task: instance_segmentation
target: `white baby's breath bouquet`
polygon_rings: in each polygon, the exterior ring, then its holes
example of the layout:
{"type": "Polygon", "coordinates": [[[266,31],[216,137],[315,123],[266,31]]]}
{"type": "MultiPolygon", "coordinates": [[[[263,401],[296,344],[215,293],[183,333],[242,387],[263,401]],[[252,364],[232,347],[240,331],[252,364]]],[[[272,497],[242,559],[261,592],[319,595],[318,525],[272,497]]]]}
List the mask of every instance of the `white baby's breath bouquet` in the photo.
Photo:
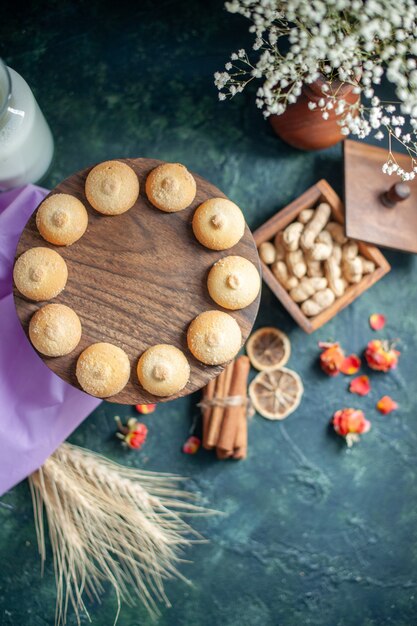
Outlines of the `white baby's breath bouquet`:
{"type": "Polygon", "coordinates": [[[303,86],[321,79],[323,97],[317,102],[310,102],[308,107],[319,109],[324,119],[329,118],[329,111],[334,109],[343,135],[351,134],[363,138],[372,135],[379,140],[388,138],[388,157],[382,168],[388,174],[396,173],[404,180],[412,180],[417,172],[417,7],[413,0],[232,0],[224,4],[229,12],[243,15],[252,22],[249,30],[254,36],[253,53],[249,54],[242,49],[232,54],[223,71],[215,73],[215,83],[219,90],[219,99],[223,100],[243,91],[246,85],[254,79],[262,79],[262,85],[258,88],[256,102],[265,117],[282,114],[301,94],[303,86]],[[375,94],[375,86],[380,84],[384,75],[394,86],[398,102],[382,102],[375,94]],[[411,159],[408,172],[397,164],[391,148],[393,138],[406,148],[411,159]],[[353,92],[361,96],[352,104],[340,97],[340,86],[347,83],[353,85],[353,92]]]}

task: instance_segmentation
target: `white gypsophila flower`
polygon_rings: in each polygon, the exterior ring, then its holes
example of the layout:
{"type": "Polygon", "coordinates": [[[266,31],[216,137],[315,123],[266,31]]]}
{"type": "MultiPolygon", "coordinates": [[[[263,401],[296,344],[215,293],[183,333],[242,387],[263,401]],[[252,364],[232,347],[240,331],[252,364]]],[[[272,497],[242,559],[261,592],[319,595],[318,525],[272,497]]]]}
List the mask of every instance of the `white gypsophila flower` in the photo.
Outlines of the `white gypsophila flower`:
{"type": "MultiPolygon", "coordinates": [[[[249,31],[254,35],[253,52],[258,58],[250,58],[244,48],[232,53],[224,71],[215,73],[215,83],[220,92],[219,98],[223,100],[239,93],[253,80],[264,81],[257,91],[256,104],[265,116],[282,114],[301,95],[304,85],[311,85],[320,77],[326,78],[321,88],[324,97],[308,104],[311,111],[318,107],[323,115],[333,108],[340,124],[342,135],[352,134],[362,138],[372,134],[380,140],[385,136],[397,140],[404,145],[413,159],[417,156],[417,13],[417,4],[412,0],[231,0],[225,3],[226,11],[242,15],[250,21],[249,31]],[[383,104],[375,94],[375,86],[380,84],[384,75],[393,85],[399,102],[398,106],[383,104]],[[362,99],[352,104],[339,97],[340,83],[350,83],[352,93],[362,99]],[[411,117],[409,132],[403,131],[406,115],[411,117]]],[[[387,167],[387,172],[406,176],[406,172],[390,163],[387,167]]]]}

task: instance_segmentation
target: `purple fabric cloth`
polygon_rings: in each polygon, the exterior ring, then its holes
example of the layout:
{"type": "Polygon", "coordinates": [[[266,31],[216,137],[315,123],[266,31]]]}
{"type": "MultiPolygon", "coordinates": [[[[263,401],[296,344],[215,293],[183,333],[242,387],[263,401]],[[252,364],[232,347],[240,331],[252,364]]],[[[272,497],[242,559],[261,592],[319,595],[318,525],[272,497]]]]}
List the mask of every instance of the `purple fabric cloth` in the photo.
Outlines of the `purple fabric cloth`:
{"type": "Polygon", "coordinates": [[[31,346],[20,324],[15,309],[12,291],[12,271],[15,253],[19,237],[29,217],[48,192],[40,187],[30,185],[0,194],[0,496],[43,464],[45,460],[67,437],[100,402],[67,384],[49,370],[31,346]]]}

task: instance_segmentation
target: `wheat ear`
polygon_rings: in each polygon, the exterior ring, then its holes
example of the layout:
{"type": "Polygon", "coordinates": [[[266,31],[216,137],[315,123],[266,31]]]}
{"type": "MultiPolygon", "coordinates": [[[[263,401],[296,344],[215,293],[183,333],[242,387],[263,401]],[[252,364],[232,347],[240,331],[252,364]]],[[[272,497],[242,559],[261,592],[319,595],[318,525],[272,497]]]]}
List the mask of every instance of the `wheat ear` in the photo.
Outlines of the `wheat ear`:
{"type": "Polygon", "coordinates": [[[195,496],[180,489],[178,484],[185,479],[169,474],[160,474],[127,468],[110,461],[99,455],[65,442],[29,479],[33,502],[35,522],[42,569],[46,556],[45,541],[44,510],[47,518],[57,586],[56,626],[65,625],[68,606],[72,605],[79,624],[81,613],[89,614],[83,599],[84,591],[89,598],[99,599],[103,591],[103,583],[108,580],[115,589],[118,606],[116,622],[122,600],[131,604],[135,595],[143,602],[153,616],[158,614],[158,601],[170,605],[164,592],[163,579],[178,577],[188,582],[176,568],[181,561],[184,548],[203,539],[183,518],[190,515],[203,515],[215,513],[194,504],[195,496]]]}

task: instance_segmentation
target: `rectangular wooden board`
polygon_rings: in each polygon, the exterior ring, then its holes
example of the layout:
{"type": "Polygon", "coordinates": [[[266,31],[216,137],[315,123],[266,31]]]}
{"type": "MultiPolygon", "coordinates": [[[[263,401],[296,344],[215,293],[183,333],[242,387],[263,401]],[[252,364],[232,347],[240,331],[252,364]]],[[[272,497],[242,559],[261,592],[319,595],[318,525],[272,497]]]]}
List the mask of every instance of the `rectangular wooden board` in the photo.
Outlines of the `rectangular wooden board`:
{"type": "MultiPolygon", "coordinates": [[[[344,141],[344,152],[346,224],[346,232],[349,237],[378,245],[409,252],[417,253],[417,178],[407,183],[411,190],[410,197],[391,208],[385,207],[380,199],[381,195],[400,179],[395,175],[389,176],[382,172],[382,167],[387,157],[387,150],[355,141],[348,140],[344,141]]],[[[398,153],[393,153],[396,160],[406,170],[410,170],[410,156],[398,153]]]]}

